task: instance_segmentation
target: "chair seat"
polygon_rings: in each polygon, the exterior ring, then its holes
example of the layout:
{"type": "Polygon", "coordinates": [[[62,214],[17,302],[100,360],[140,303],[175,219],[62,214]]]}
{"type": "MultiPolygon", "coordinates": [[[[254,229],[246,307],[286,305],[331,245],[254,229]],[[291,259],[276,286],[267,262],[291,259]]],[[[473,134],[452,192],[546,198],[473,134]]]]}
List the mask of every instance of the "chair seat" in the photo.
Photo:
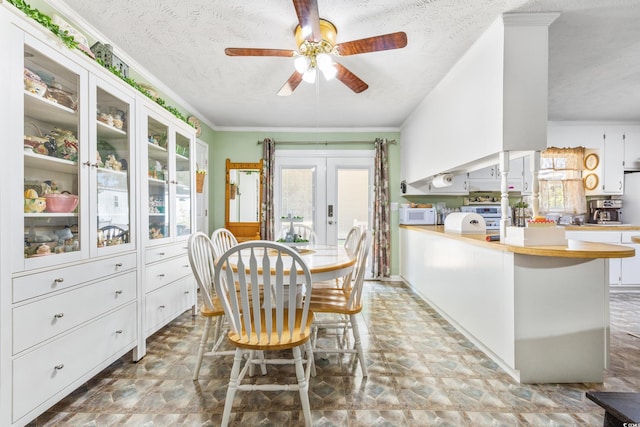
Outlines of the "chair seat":
{"type": "Polygon", "coordinates": [[[202,304],[200,308],[200,314],[205,317],[215,317],[224,315],[224,310],[220,300],[217,296],[212,298],[213,309],[208,308],[205,304],[202,304]]]}
{"type": "MultiPolygon", "coordinates": [[[[278,335],[275,322],[273,324],[270,332],[266,332],[265,318],[264,314],[261,314],[261,328],[263,331],[259,336],[255,333],[256,329],[252,321],[252,333],[248,336],[245,329],[242,330],[242,336],[232,331],[228,332],[228,337],[231,342],[237,346],[245,349],[256,350],[279,350],[288,349],[302,345],[310,339],[313,319],[312,313],[310,311],[305,325],[301,325],[302,311],[296,309],[295,322],[295,326],[293,330],[289,330],[288,326],[285,321],[280,339],[278,335]]],[[[288,318],[288,310],[285,309],[284,319],[288,318]]]]}
{"type": "Polygon", "coordinates": [[[327,288],[321,288],[317,289],[314,283],[310,304],[310,308],[313,312],[320,313],[330,313],[351,315],[352,314],[356,314],[362,311],[362,304],[354,304],[351,308],[349,305],[349,293],[343,289],[327,288]]]}

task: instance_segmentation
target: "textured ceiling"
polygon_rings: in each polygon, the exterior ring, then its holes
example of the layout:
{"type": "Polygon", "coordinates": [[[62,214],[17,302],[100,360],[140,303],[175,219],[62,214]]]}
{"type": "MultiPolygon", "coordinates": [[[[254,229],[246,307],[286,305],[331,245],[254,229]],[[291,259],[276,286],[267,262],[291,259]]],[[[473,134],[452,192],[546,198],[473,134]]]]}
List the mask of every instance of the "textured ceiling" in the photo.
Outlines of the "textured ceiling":
{"type": "Polygon", "coordinates": [[[53,0],[54,6],[72,10],[106,41],[110,41],[126,58],[132,58],[193,108],[193,112],[216,129],[279,128],[398,128],[410,113],[491,23],[503,12],[558,11],[563,15],[550,27],[549,116],[550,120],[640,120],[640,0],[364,0],[360,1],[318,0],[320,16],[333,22],[338,30],[337,43],[390,32],[405,31],[408,37],[407,48],[338,58],[341,63],[369,84],[369,89],[358,95],[336,80],[327,82],[321,77],[315,86],[303,82],[290,97],[278,97],[276,93],[293,71],[293,60],[289,58],[228,57],[223,52],[225,47],[250,47],[296,49],[293,32],[298,20],[291,0],[100,0],[53,0]]]}

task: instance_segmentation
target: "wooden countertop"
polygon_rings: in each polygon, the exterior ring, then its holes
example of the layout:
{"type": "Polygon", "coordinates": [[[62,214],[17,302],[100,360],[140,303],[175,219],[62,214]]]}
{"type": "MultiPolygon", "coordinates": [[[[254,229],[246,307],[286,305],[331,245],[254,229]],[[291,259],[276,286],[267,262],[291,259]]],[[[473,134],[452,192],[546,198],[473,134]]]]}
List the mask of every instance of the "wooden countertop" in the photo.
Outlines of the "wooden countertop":
{"type": "Polygon", "coordinates": [[[620,225],[604,225],[588,224],[579,226],[577,225],[571,225],[565,226],[565,230],[580,231],[638,231],[640,236],[640,225],[632,225],[628,224],[620,225]]]}
{"type": "MultiPolygon", "coordinates": [[[[471,244],[504,251],[527,255],[568,258],[580,258],[584,259],[607,258],[625,258],[635,256],[635,250],[629,247],[618,245],[601,243],[574,241],[571,248],[567,246],[532,246],[524,247],[504,244],[497,241],[487,242],[485,234],[477,235],[450,233],[445,233],[442,225],[433,226],[429,225],[400,225],[400,227],[427,233],[433,233],[453,239],[462,240],[471,244]]],[[[603,229],[609,229],[614,226],[600,227],[595,226],[594,228],[603,229]]],[[[585,225],[575,228],[586,229],[585,225]]]]}

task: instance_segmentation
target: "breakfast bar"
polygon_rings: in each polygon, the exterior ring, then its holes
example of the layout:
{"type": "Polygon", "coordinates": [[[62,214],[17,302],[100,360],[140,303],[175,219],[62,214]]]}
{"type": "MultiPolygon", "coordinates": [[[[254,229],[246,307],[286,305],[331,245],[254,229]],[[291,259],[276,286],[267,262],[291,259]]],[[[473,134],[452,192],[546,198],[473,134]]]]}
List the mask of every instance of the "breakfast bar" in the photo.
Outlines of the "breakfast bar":
{"type": "Polygon", "coordinates": [[[518,246],[486,241],[486,235],[466,235],[444,232],[444,226],[400,226],[400,271],[402,278],[446,319],[518,381],[525,383],[603,382],[603,370],[608,367],[609,339],[609,307],[608,258],[634,257],[634,249],[618,245],[584,242],[572,242],[571,246],[518,246]]]}

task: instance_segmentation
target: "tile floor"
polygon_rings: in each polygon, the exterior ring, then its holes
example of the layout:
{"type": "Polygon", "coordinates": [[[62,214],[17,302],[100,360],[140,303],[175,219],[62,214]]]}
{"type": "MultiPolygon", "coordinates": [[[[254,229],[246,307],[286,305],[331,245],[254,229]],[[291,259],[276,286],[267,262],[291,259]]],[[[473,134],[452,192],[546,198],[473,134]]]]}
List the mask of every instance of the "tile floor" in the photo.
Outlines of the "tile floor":
{"type": "MultiPolygon", "coordinates": [[[[329,356],[328,360],[317,356],[317,376],[311,379],[310,396],[314,426],[602,426],[604,411],[584,397],[586,390],[640,391],[640,294],[611,294],[611,365],[603,384],[519,385],[401,282],[367,282],[366,311],[359,317],[367,351],[369,378],[363,378],[354,356],[329,356]]],[[[219,426],[232,358],[205,359],[199,381],[193,382],[191,378],[202,322],[187,312],[148,340],[148,353],[139,363],[133,363],[129,353],[34,421],[31,426],[101,426],[118,425],[141,426],[219,426]]],[[[297,392],[238,392],[233,409],[232,426],[293,426],[304,425],[297,392]]]]}

